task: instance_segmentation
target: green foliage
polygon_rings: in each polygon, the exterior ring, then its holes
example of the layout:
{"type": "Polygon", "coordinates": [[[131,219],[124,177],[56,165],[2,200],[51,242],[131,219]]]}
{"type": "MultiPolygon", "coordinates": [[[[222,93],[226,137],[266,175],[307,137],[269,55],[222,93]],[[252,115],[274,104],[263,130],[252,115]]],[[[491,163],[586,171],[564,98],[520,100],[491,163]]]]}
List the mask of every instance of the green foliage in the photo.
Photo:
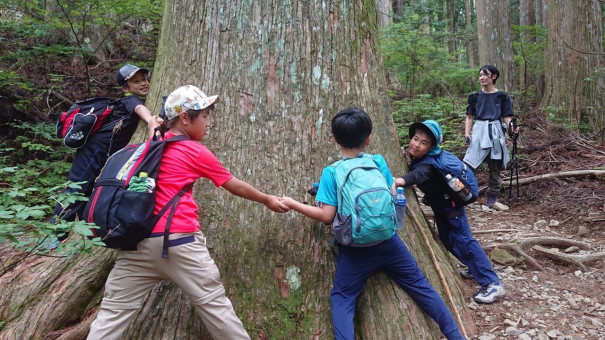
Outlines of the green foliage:
{"type": "Polygon", "coordinates": [[[437,16],[437,10],[427,12],[421,7],[408,6],[398,17],[401,21],[380,30],[380,43],[385,67],[403,86],[412,96],[418,93],[427,93],[435,95],[444,94],[458,94],[469,93],[475,87],[476,71],[461,63],[452,62],[452,57],[448,51],[446,40],[456,38],[445,33],[446,22],[439,22],[436,18],[430,22],[430,29],[426,24],[426,20],[437,16]]]}
{"type": "Polygon", "coordinates": [[[0,95],[8,98],[15,111],[28,112],[40,110],[44,107],[55,108],[56,102],[48,101],[59,99],[48,95],[57,92],[63,94],[77,88],[76,98],[84,96],[94,96],[97,89],[104,89],[103,93],[114,90],[114,82],[112,77],[106,77],[102,69],[109,66],[107,62],[110,58],[115,60],[115,46],[123,45],[128,49],[127,58],[132,61],[141,58],[140,65],[152,66],[156,46],[152,42],[157,41],[163,5],[161,0],[140,1],[134,0],[58,0],[49,2],[0,0],[0,43],[3,47],[0,56],[0,95]],[[65,72],[69,74],[67,85],[61,73],[65,72]],[[57,70],[55,74],[48,74],[48,70],[57,70]],[[102,66],[93,70],[90,65],[102,66]],[[120,43],[120,38],[129,38],[120,43]]]}
{"type": "Polygon", "coordinates": [[[4,263],[0,276],[12,268],[27,256],[46,254],[52,250],[54,255],[71,256],[81,253],[92,253],[92,247],[103,245],[99,239],[89,240],[86,236],[92,236],[90,228],[94,226],[83,221],[67,222],[58,218],[54,224],[49,221],[55,205],[59,203],[64,206],[79,200],[88,200],[80,193],[65,193],[63,188],[79,188],[81,183],[64,182],[70,166],[64,159],[66,148],[56,151],[52,145],[56,138],[51,132],[55,128],[50,124],[42,123],[36,124],[16,122],[10,125],[21,133],[16,139],[0,142],[0,160],[3,166],[0,170],[0,243],[8,243],[18,251],[10,263],[4,263]],[[55,242],[57,236],[68,232],[79,235],[66,244],[55,242]]]}
{"type": "Polygon", "coordinates": [[[536,84],[540,75],[544,75],[544,53],[547,46],[547,42],[548,32],[541,25],[526,26],[512,25],[513,32],[517,38],[513,42],[515,71],[525,79],[525,83],[520,90],[510,94],[515,98],[516,105],[521,110],[528,108],[537,104],[536,84]]]}
{"type": "MultiPolygon", "coordinates": [[[[25,169],[17,167],[8,167],[0,169],[0,217],[0,243],[9,243],[17,250],[25,254],[44,254],[53,249],[56,254],[67,256],[72,256],[81,252],[91,253],[93,245],[102,245],[99,239],[89,241],[86,236],[92,236],[90,228],[95,226],[82,221],[70,222],[59,220],[55,223],[48,222],[48,218],[56,202],[66,205],[77,200],[88,200],[82,194],[76,193],[69,194],[63,192],[61,186],[47,187],[28,186],[37,181],[26,173],[36,169],[25,169]],[[58,236],[67,232],[71,232],[80,235],[75,241],[64,244],[55,241],[58,236]],[[29,181],[21,181],[16,179],[29,179],[29,181]]],[[[66,183],[67,186],[79,187],[79,184],[66,183]]]]}

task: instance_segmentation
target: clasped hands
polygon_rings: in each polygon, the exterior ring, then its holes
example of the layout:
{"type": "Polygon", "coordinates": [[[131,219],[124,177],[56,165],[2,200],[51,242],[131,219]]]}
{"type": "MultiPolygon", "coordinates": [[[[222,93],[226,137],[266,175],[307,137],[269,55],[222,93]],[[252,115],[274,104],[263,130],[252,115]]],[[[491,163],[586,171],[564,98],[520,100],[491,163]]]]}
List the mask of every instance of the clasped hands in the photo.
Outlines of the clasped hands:
{"type": "Polygon", "coordinates": [[[293,199],[289,197],[284,196],[282,197],[278,197],[274,195],[269,195],[269,197],[266,203],[265,204],[269,209],[275,212],[282,213],[288,212],[292,206],[296,201],[293,199]]]}

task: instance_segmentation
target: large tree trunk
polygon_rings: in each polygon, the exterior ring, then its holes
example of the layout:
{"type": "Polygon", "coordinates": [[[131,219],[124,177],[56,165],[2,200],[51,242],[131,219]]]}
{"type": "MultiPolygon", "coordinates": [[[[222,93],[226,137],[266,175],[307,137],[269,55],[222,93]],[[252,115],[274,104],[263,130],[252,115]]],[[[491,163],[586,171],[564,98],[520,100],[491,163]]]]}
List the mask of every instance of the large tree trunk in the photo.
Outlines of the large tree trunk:
{"type": "MultiPolygon", "coordinates": [[[[548,0],[547,21],[549,34],[547,51],[545,55],[546,83],[546,91],[541,103],[543,107],[549,106],[559,110],[568,116],[570,122],[579,127],[582,122],[590,125],[595,133],[605,127],[604,118],[605,103],[603,97],[603,93],[605,89],[602,71],[604,64],[603,55],[601,6],[599,0],[591,0],[575,2],[556,0],[548,0]]],[[[600,136],[605,141],[605,134],[600,136]]]]}
{"type": "Polygon", "coordinates": [[[501,73],[497,83],[497,87],[511,93],[513,87],[514,71],[510,16],[509,1],[493,0],[476,1],[478,37],[479,61],[480,65],[491,64],[497,66],[501,73]]]}
{"type": "MultiPolygon", "coordinates": [[[[319,178],[322,168],[339,158],[339,151],[330,134],[330,119],[342,108],[353,105],[363,108],[372,116],[374,127],[370,153],[383,153],[395,175],[401,175],[405,168],[390,111],[376,32],[376,6],[363,0],[326,2],[316,5],[308,1],[256,1],[252,7],[249,2],[184,0],[177,3],[166,1],[162,29],[148,106],[157,113],[161,96],[184,84],[196,84],[207,94],[221,94],[221,101],[212,117],[212,129],[205,143],[235,176],[267,192],[305,200],[305,191],[319,178]]],[[[335,264],[329,246],[330,228],[293,212],[283,215],[272,213],[261,205],[234,196],[202,179],[195,188],[196,197],[203,211],[200,217],[210,250],[219,266],[228,295],[253,339],[330,339],[332,332],[329,297],[335,264]]],[[[82,316],[54,324],[42,316],[31,318],[25,315],[48,310],[48,303],[17,298],[24,283],[16,276],[12,282],[14,293],[4,295],[0,319],[8,321],[0,335],[3,340],[8,335],[18,338],[30,327],[37,329],[34,338],[73,325],[83,334],[99,301],[100,287],[108,272],[96,268],[98,256],[76,260],[68,265],[57,259],[48,267],[54,276],[43,292],[53,298],[55,315],[72,311],[82,316]],[[71,296],[81,298],[75,302],[68,296],[53,294],[63,287],[74,287],[71,296]],[[85,276],[74,272],[77,268],[94,277],[81,284],[85,276]],[[70,268],[64,275],[58,268],[70,268]]],[[[440,333],[435,322],[419,309],[415,303],[382,272],[369,279],[358,303],[356,329],[357,339],[440,339],[440,333]]],[[[173,284],[165,282],[155,287],[127,334],[127,339],[209,339],[202,322],[192,309],[186,296],[173,284]]],[[[475,332],[457,273],[443,247],[431,238],[430,246],[435,252],[453,295],[455,304],[469,333],[475,332]]],[[[402,235],[429,279],[445,299],[445,290],[418,229],[407,219],[402,235]]],[[[412,191],[408,191],[410,208],[420,217],[421,211],[412,191]]],[[[107,256],[101,261],[106,269],[113,259],[107,256]]],[[[37,268],[23,269],[33,278],[37,268]]],[[[80,339],[73,330],[70,339],[80,339]]],[[[422,228],[429,230],[423,218],[422,228]]],[[[100,250],[99,255],[112,252],[100,250]]],[[[3,290],[7,283],[2,277],[3,290]]]]}

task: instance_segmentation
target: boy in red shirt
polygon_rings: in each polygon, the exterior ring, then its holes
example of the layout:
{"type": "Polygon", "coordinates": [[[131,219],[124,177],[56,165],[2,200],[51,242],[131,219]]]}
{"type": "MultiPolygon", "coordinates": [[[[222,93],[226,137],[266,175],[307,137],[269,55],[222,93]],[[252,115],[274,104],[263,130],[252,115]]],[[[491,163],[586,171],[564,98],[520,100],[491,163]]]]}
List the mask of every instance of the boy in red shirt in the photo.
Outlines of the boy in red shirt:
{"type": "MultiPolygon", "coordinates": [[[[135,251],[120,250],[115,265],[106,281],[104,298],[96,318],[92,324],[88,339],[106,339],[121,338],[132,319],[141,307],[148,293],[156,283],[168,279],[180,287],[188,296],[214,339],[251,339],[237,316],[220,280],[220,273],[208,251],[205,238],[200,229],[198,218],[198,206],[191,192],[187,192],[180,200],[170,226],[170,253],[168,258],[162,258],[163,239],[163,235],[166,222],[166,215],[156,225],[150,238],[142,240],[135,251]]],[[[199,178],[204,177],[235,195],[264,204],[273,211],[282,213],[289,210],[276,196],[265,194],[230,174],[207,148],[200,143],[207,132],[210,112],[218,101],[218,96],[206,96],[198,87],[187,85],[177,89],[168,96],[164,105],[163,126],[166,138],[178,135],[185,135],[190,139],[169,144],[165,147],[157,180],[155,213],[159,212],[166,202],[185,186],[199,178]]]]}

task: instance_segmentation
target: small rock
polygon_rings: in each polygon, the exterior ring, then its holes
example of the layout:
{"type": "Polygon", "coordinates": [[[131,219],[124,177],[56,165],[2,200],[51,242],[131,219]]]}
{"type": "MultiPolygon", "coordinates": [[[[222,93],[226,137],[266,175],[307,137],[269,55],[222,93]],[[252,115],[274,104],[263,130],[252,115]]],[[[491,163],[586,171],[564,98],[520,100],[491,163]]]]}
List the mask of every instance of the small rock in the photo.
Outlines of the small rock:
{"type": "Polygon", "coordinates": [[[495,335],[491,335],[487,334],[489,335],[483,335],[479,336],[479,340],[495,340],[496,338],[496,336],[495,335]]]}
{"type": "Polygon", "coordinates": [[[500,248],[494,248],[491,252],[489,256],[489,257],[493,262],[504,265],[513,265],[517,263],[518,261],[517,259],[505,250],[500,248]]]}
{"type": "Polygon", "coordinates": [[[552,339],[558,338],[557,337],[558,333],[561,333],[556,330],[551,330],[547,332],[547,336],[552,339]]]}
{"type": "Polygon", "coordinates": [[[603,323],[600,321],[594,318],[586,316],[584,316],[582,317],[585,323],[587,324],[598,328],[603,326],[603,323]]]}
{"type": "Polygon", "coordinates": [[[560,225],[560,222],[557,220],[550,220],[549,225],[551,227],[556,227],[560,225]]]}
{"type": "Polygon", "coordinates": [[[534,282],[538,282],[538,278],[535,274],[532,278],[533,283],[534,282]]]}
{"type": "Polygon", "coordinates": [[[582,225],[578,227],[577,235],[579,236],[583,236],[589,233],[590,232],[587,227],[582,225]]]}
{"type": "Polygon", "coordinates": [[[521,340],[532,340],[532,337],[529,335],[525,333],[524,333],[520,335],[519,335],[518,339],[521,340]]]}
{"type": "Polygon", "coordinates": [[[504,324],[510,326],[515,327],[517,326],[517,322],[513,321],[509,319],[505,319],[504,322],[504,324]]]}
{"type": "Polygon", "coordinates": [[[578,277],[582,276],[582,271],[580,270],[578,270],[574,272],[574,274],[577,278],[578,277]]]}
{"type": "Polygon", "coordinates": [[[539,229],[544,228],[548,226],[548,222],[545,220],[538,220],[533,224],[533,228],[535,229],[539,229]]]}
{"type": "Polygon", "coordinates": [[[500,202],[496,202],[492,209],[498,211],[506,211],[510,209],[508,206],[500,202]]]}
{"type": "Polygon", "coordinates": [[[579,251],[579,247],[575,246],[571,246],[567,248],[563,251],[566,253],[574,253],[579,251]]]}
{"type": "Polygon", "coordinates": [[[515,327],[511,326],[507,327],[506,328],[505,333],[510,336],[518,336],[524,332],[520,330],[515,327]]]}

